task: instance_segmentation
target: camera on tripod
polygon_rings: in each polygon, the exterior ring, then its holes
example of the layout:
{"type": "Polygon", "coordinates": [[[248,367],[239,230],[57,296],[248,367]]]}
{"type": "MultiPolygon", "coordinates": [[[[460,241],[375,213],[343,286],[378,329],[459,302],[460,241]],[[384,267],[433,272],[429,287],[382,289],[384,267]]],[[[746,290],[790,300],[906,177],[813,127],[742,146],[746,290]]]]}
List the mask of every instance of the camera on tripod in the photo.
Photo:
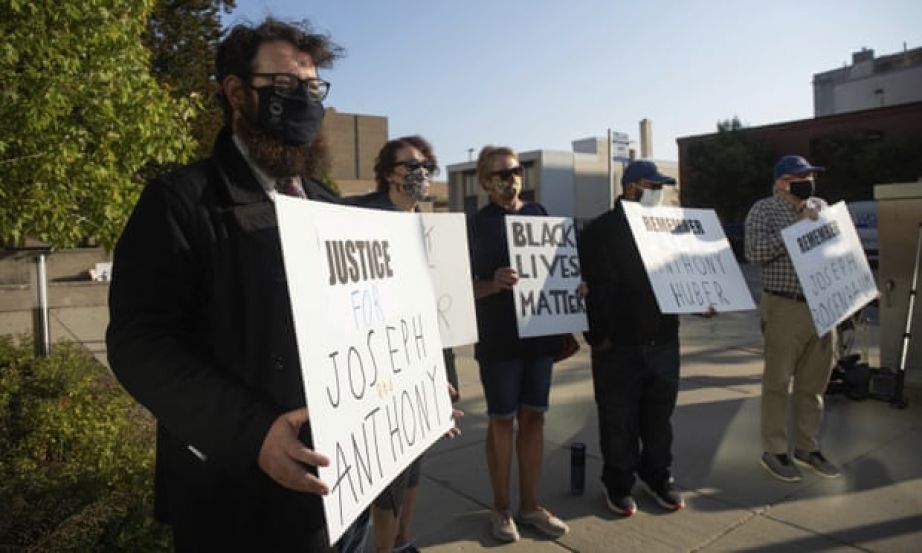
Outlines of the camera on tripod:
{"type": "Polygon", "coordinates": [[[831,395],[840,394],[852,400],[873,399],[888,402],[895,407],[903,408],[907,404],[902,392],[904,372],[892,370],[888,367],[872,367],[866,362],[862,362],[862,355],[858,353],[850,353],[854,346],[858,336],[862,336],[864,343],[864,356],[867,357],[867,327],[869,323],[863,310],[860,310],[851,317],[842,322],[837,328],[838,336],[838,361],[832,372],[826,393],[831,395]]]}

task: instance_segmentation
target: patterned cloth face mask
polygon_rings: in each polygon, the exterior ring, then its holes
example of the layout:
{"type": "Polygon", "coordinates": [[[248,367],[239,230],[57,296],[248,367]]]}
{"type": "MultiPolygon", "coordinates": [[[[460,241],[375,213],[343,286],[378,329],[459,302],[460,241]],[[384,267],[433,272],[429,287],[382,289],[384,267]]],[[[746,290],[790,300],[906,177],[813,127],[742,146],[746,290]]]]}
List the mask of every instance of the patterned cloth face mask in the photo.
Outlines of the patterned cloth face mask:
{"type": "Polygon", "coordinates": [[[430,185],[429,172],[424,168],[421,167],[408,173],[402,184],[402,188],[405,193],[416,201],[423,201],[429,195],[430,185]]]}
{"type": "Polygon", "coordinates": [[[521,190],[521,180],[517,177],[513,178],[508,180],[497,181],[494,186],[499,193],[504,196],[512,196],[521,190]]]}

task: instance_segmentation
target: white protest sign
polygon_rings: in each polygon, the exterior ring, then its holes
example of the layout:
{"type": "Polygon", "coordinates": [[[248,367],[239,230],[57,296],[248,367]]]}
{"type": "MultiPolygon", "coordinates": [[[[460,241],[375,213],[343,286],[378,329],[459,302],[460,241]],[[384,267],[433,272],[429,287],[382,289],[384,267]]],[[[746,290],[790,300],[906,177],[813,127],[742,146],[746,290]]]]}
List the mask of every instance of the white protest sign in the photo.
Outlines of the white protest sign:
{"type": "Polygon", "coordinates": [[[711,307],[718,312],[756,309],[751,294],[714,210],[671,207],[645,207],[635,202],[623,201],[622,205],[654,292],[661,313],[703,313],[711,307]]]}
{"type": "Polygon", "coordinates": [[[428,266],[432,277],[442,345],[447,348],[478,342],[478,333],[468,250],[466,220],[463,213],[419,213],[425,242],[428,266]]]}
{"type": "Polygon", "coordinates": [[[434,297],[428,292],[432,287],[418,218],[397,212],[362,210],[359,217],[357,209],[278,196],[276,204],[281,242],[315,450],[330,457],[330,466],[318,468],[319,476],[332,490],[323,500],[330,540],[333,544],[365,508],[407,466],[453,425],[434,297]]]}
{"type": "Polygon", "coordinates": [[[856,230],[844,202],[839,202],[821,211],[817,220],[802,220],[782,230],[782,236],[810,309],[818,335],[822,336],[878,296],[878,291],[856,230]]]}
{"type": "Polygon", "coordinates": [[[579,332],[587,329],[585,301],[575,293],[581,281],[575,226],[571,218],[557,217],[515,216],[507,215],[505,219],[507,238],[511,267],[517,271],[519,279],[513,291],[519,337],[529,337],[579,332]]]}

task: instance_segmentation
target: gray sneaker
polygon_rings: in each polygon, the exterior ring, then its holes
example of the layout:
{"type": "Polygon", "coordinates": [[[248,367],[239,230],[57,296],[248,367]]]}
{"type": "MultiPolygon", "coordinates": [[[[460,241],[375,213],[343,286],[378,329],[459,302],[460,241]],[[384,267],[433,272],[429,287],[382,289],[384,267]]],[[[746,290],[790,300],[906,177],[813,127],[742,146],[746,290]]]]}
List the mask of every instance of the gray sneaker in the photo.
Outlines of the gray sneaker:
{"type": "Polygon", "coordinates": [[[793,457],[795,462],[805,467],[811,468],[815,473],[822,477],[832,479],[841,476],[839,469],[833,464],[827,460],[819,450],[812,452],[807,452],[795,449],[793,457]]]}
{"type": "Polygon", "coordinates": [[[772,476],[780,480],[788,482],[799,482],[802,478],[800,472],[787,454],[775,454],[764,452],[761,458],[761,464],[772,476]]]}
{"type": "Polygon", "coordinates": [[[613,512],[626,517],[632,516],[637,510],[637,504],[631,495],[619,496],[612,498],[608,493],[607,489],[603,488],[603,492],[607,507],[613,512]]]}

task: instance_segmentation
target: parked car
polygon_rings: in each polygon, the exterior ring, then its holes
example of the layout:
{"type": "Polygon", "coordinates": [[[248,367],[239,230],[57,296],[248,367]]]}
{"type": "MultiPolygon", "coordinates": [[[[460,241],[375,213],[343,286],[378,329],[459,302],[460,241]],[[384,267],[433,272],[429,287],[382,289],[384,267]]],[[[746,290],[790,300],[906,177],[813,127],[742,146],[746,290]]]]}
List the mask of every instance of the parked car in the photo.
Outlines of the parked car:
{"type": "Polygon", "coordinates": [[[877,202],[872,200],[870,201],[860,201],[847,203],[847,208],[854,223],[862,245],[871,267],[877,268],[879,259],[878,232],[877,202]]]}

